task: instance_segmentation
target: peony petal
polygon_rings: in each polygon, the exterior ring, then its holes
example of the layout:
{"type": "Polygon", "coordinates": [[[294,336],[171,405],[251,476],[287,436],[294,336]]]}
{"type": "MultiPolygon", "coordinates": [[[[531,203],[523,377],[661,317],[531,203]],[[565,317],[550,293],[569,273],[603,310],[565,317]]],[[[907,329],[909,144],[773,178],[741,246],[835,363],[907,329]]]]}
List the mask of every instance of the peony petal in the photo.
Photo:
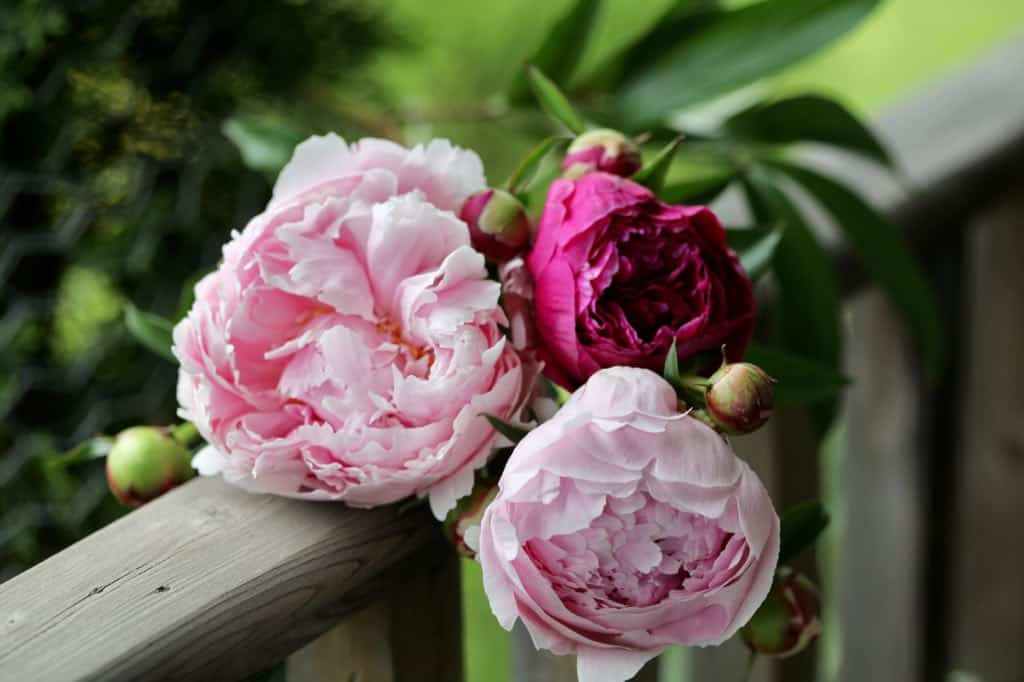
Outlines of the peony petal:
{"type": "Polygon", "coordinates": [[[636,651],[627,649],[581,648],[577,652],[577,673],[579,682],[625,682],[633,678],[647,662],[659,654],[660,650],[644,650],[636,651]]]}

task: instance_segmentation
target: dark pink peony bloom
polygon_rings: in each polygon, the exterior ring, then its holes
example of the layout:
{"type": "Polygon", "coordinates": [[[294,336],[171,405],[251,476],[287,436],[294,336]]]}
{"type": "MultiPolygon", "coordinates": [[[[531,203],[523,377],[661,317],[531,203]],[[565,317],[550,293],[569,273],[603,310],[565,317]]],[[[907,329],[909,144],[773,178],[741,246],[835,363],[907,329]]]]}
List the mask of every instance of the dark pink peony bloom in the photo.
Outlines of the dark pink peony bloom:
{"type": "Polygon", "coordinates": [[[704,206],[673,206],[659,202],[650,190],[629,180],[596,171],[575,180],[561,179],[552,184],[539,228],[537,241],[526,263],[535,281],[536,325],[545,347],[546,374],[569,387],[580,384],[600,368],[621,365],[660,369],[674,339],[682,357],[719,349],[724,343],[729,359],[740,360],[749,341],[756,313],[752,284],[726,243],[725,232],[715,215],[704,206]]]}

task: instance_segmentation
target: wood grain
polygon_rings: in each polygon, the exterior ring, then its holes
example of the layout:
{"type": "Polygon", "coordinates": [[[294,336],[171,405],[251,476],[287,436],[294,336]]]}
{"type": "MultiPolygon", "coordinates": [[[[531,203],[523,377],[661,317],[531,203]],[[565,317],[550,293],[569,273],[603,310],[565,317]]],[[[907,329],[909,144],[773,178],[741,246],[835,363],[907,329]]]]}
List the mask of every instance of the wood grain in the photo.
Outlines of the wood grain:
{"type": "Polygon", "coordinates": [[[1024,202],[1018,194],[979,222],[970,240],[967,328],[970,362],[963,367],[964,374],[958,468],[954,479],[960,504],[955,528],[946,529],[954,543],[952,584],[947,586],[953,597],[950,640],[952,666],[990,682],[1020,682],[1024,677],[1024,514],[1021,493],[1024,488],[1024,272],[1024,202]]]}
{"type": "Polygon", "coordinates": [[[923,611],[918,586],[924,576],[925,535],[923,460],[928,443],[923,427],[922,383],[912,346],[902,323],[883,295],[876,289],[866,292],[849,306],[847,373],[856,379],[847,393],[842,459],[838,471],[842,486],[840,506],[831,510],[840,541],[838,548],[841,559],[833,563],[834,574],[825,586],[833,591],[831,603],[838,606],[838,618],[828,613],[826,626],[839,629],[842,648],[847,654],[840,662],[841,679],[898,682],[919,679],[924,632],[918,625],[923,611]]]}
{"type": "Polygon", "coordinates": [[[435,569],[409,578],[360,612],[353,615],[289,657],[287,663],[287,682],[458,682],[463,680],[460,576],[458,560],[453,551],[435,569]]]}
{"type": "Polygon", "coordinates": [[[136,511],[0,586],[0,668],[3,679],[64,682],[72,680],[239,680],[278,661],[406,579],[431,570],[448,555],[434,523],[424,509],[401,515],[393,508],[355,510],[336,504],[318,504],[247,494],[216,479],[197,479],[136,511]]]}

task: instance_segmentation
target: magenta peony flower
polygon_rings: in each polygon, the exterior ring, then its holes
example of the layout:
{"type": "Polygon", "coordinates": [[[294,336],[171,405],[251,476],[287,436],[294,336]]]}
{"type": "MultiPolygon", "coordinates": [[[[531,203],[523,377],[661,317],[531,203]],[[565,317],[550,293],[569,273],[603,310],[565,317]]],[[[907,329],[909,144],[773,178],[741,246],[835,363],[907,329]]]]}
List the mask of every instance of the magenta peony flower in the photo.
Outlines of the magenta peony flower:
{"type": "Polygon", "coordinates": [[[661,369],[673,339],[682,357],[719,349],[725,343],[729,359],[741,360],[753,329],[755,306],[751,282],[726,244],[724,231],[714,214],[704,207],[671,206],[658,202],[649,190],[629,180],[594,171],[576,180],[560,179],[552,184],[539,228],[537,241],[526,263],[535,280],[537,330],[545,343],[548,365],[545,372],[556,381],[573,388],[601,368],[620,365],[661,369]]]}
{"type": "Polygon", "coordinates": [[[195,462],[203,474],[222,473],[226,480],[252,490],[306,498],[340,500],[361,508],[389,503],[414,493],[428,495],[439,519],[472,489],[473,471],[487,461],[496,435],[483,414],[514,420],[526,392],[520,358],[498,328],[507,322],[498,305],[499,284],[487,279],[483,257],[471,248],[468,227],[453,214],[469,195],[486,187],[479,157],[439,139],[410,150],[384,140],[366,139],[349,146],[335,135],[302,142],[278,179],[270,205],[225,247],[223,265],[197,285],[195,306],[174,331],[175,353],[181,363],[178,390],[181,417],[193,421],[211,446],[195,462]]]}
{"type": "Polygon", "coordinates": [[[484,514],[479,541],[485,588],[494,614],[507,630],[520,618],[537,646],[561,654],[576,653],[580,682],[622,682],[669,644],[704,645],[721,643],[746,623],[770,591],[779,549],[779,520],[760,480],[715,431],[678,411],[677,395],[666,381],[649,370],[618,367],[597,372],[552,419],[540,425],[518,444],[503,473],[498,496],[484,514]]]}

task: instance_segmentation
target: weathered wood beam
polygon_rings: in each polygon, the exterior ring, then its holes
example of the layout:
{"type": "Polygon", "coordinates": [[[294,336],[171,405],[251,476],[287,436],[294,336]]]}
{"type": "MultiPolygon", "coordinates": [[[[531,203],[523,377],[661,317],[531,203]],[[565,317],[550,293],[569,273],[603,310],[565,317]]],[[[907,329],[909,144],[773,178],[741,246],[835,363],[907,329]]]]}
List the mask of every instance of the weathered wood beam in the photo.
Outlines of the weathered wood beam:
{"type": "Polygon", "coordinates": [[[394,507],[358,511],[339,504],[318,504],[244,493],[216,479],[196,479],[115,522],[0,586],[0,669],[3,679],[64,682],[75,680],[237,680],[281,660],[386,591],[444,565],[449,552],[428,513],[421,508],[401,515],[394,507]]]}

